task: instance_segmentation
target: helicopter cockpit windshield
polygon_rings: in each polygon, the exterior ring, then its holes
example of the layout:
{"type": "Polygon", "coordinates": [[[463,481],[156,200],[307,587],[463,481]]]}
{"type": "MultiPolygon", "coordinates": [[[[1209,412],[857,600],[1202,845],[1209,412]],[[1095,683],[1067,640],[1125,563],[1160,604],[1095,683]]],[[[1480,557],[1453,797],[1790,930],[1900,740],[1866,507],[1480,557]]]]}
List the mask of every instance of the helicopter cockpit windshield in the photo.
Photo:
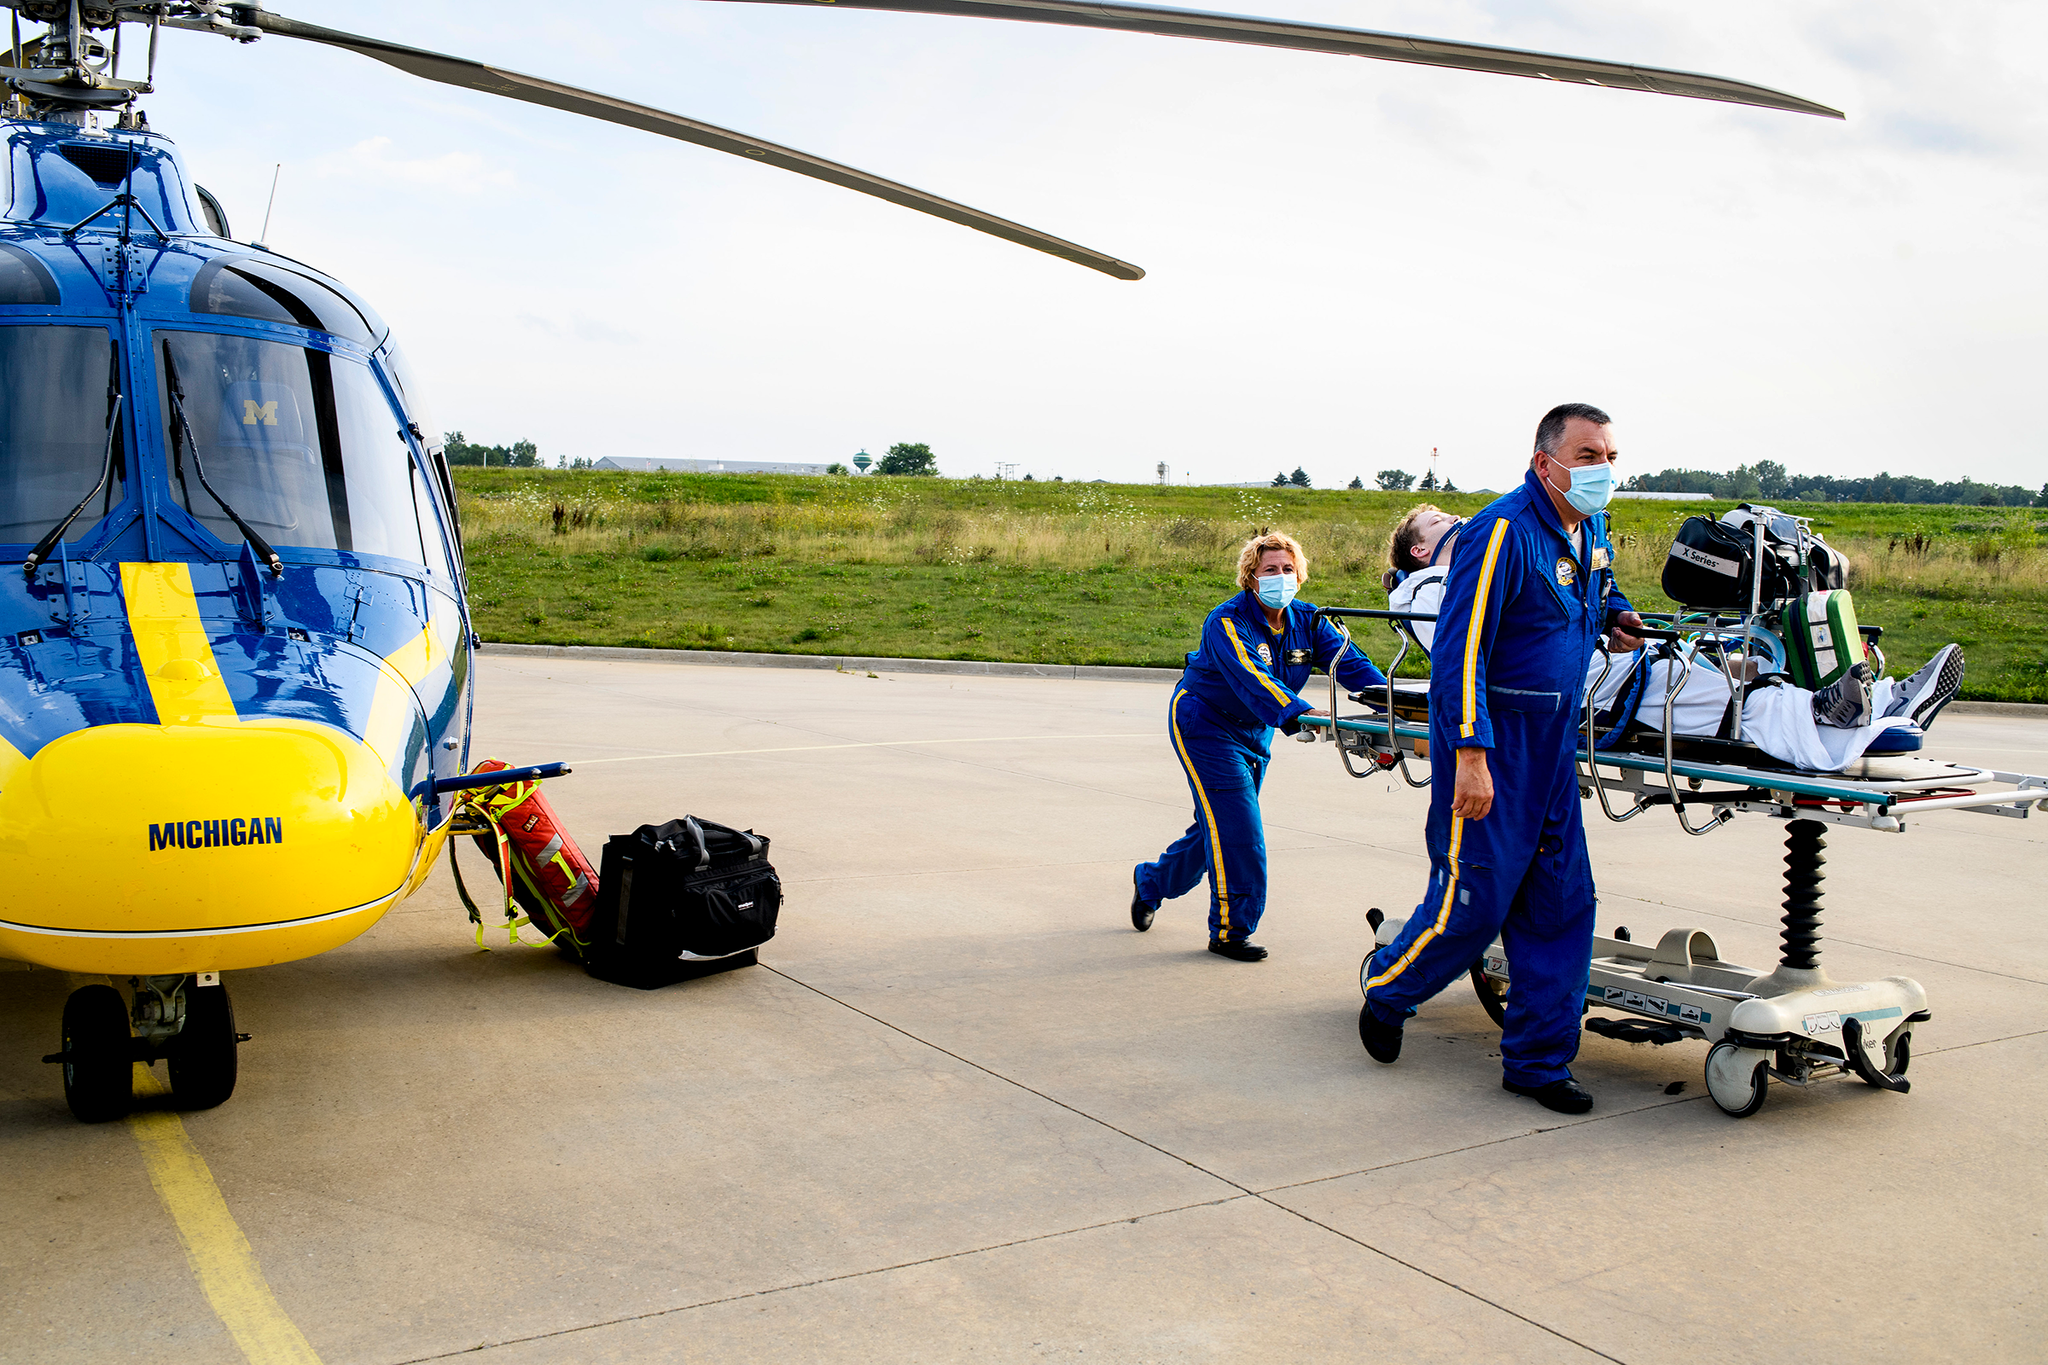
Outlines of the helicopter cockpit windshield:
{"type": "Polygon", "coordinates": [[[242,532],[204,487],[177,431],[167,374],[173,366],[183,386],[183,417],[208,482],[253,529],[275,545],[392,557],[420,565],[442,560],[427,553],[424,526],[434,525],[431,512],[416,506],[418,479],[391,405],[370,369],[358,360],[316,348],[222,333],[167,331],[158,334],[165,362],[159,369],[159,401],[172,498],[224,542],[239,544],[242,532]]]}
{"type": "MultiPolygon", "coordinates": [[[[0,408],[0,543],[35,543],[56,526],[93,487],[107,463],[110,377],[116,359],[112,334],[104,327],[32,325],[0,326],[0,391],[10,396],[0,408]]],[[[117,424],[107,481],[65,532],[64,539],[75,544],[123,501],[127,481],[124,445],[117,424]]]]}

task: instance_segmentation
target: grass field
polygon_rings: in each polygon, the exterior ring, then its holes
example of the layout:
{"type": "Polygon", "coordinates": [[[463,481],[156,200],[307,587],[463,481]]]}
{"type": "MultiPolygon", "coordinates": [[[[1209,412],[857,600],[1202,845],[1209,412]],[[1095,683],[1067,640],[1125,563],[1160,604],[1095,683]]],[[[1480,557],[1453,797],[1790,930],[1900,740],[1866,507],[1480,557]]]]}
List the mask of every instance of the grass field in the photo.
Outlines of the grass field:
{"type": "MultiPolygon", "coordinates": [[[[464,468],[456,472],[478,630],[497,641],[1178,667],[1206,611],[1233,590],[1234,547],[1258,529],[1283,529],[1303,541],[1313,560],[1304,596],[1322,605],[1381,606],[1387,532],[1425,494],[797,476],[640,474],[464,468]]],[[[1969,658],[1965,697],[2048,703],[2048,510],[1875,504],[1787,504],[1848,555],[1860,620],[1883,626],[1895,673],[1914,667],[1947,640],[1961,641],[1969,658]]],[[[1642,609],[1668,608],[1656,585],[1672,533],[1686,515],[1724,510],[1730,504],[1621,501],[1614,510],[1620,583],[1642,609]]],[[[1478,510],[1487,498],[1455,494],[1433,499],[1461,515],[1478,510]]],[[[1391,636],[1362,638],[1384,664],[1391,636]]]]}

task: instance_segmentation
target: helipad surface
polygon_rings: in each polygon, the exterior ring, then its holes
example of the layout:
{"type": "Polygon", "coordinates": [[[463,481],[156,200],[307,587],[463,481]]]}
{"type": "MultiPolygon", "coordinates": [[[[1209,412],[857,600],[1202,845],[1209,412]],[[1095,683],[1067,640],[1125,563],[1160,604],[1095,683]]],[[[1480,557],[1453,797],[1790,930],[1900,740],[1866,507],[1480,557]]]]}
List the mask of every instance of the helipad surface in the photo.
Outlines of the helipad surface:
{"type": "MultiPolygon", "coordinates": [[[[689,812],[769,833],[789,898],[763,967],[646,994],[601,983],[536,948],[475,949],[446,872],[360,940],[320,958],[230,978],[245,1045],[239,1092],[220,1110],[84,1128],[69,1117],[50,1066],[65,976],[13,969],[0,976],[0,1361],[854,1361],[2041,1361],[2048,1271],[2048,820],[1934,814],[1902,835],[1831,832],[1824,964],[1840,979],[1907,973],[1927,985],[1935,1017],[1917,1033],[1909,1096],[1843,1083],[1775,1092],[1757,1118],[1730,1121],[1702,1095],[1703,1044],[1636,1048],[1588,1035],[1575,1069],[1599,1107],[1569,1121],[1498,1089],[1497,1033],[1462,987],[1424,1008],[1395,1067],[1367,1060],[1355,1036],[1367,906],[1408,910],[1423,888],[1422,793],[1344,777],[1330,748],[1279,742],[1264,799],[1273,876],[1263,965],[1207,955],[1199,895],[1168,905],[1149,935],[1128,928],[1129,869],[1185,828],[1189,798],[1162,732],[1167,690],[1155,683],[848,674],[496,656],[483,660],[477,754],[576,765],[549,794],[593,858],[607,833],[689,812]],[[165,1144],[188,1141],[215,1215],[193,1226],[194,1185],[159,1197],[165,1144]],[[199,1257],[243,1255],[253,1285],[188,1259],[171,1200],[199,1257]]],[[[1756,817],[1696,840],[1661,813],[1613,827],[1589,812],[1603,928],[1705,927],[1732,960],[1775,962],[1781,826],[1756,817]]],[[[2048,769],[2048,722],[1949,715],[1934,732],[1944,757],[2048,769]]]]}

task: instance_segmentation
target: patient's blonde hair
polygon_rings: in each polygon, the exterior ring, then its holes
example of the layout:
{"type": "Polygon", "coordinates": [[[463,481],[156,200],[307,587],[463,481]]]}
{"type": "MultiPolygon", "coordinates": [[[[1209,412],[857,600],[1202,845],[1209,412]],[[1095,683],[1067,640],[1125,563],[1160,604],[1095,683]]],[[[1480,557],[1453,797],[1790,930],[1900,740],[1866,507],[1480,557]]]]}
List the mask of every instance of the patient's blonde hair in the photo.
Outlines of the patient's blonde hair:
{"type": "Polygon", "coordinates": [[[1299,542],[1284,533],[1268,533],[1250,538],[1240,549],[1237,577],[1240,587],[1246,591],[1255,591],[1258,563],[1264,553],[1270,550],[1285,550],[1293,560],[1297,585],[1305,584],[1308,579],[1309,559],[1299,542]]]}

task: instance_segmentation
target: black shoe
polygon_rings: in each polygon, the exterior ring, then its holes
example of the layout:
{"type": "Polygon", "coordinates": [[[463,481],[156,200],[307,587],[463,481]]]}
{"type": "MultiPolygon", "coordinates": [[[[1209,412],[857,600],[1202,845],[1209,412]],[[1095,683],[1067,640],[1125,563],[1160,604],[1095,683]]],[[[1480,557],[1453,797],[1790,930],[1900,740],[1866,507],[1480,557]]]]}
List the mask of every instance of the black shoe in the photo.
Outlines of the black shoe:
{"type": "Polygon", "coordinates": [[[1404,1032],[1402,1027],[1385,1023],[1376,1015],[1369,1002],[1362,1007],[1359,1022],[1359,1033],[1365,1049],[1375,1061],[1385,1064],[1393,1063],[1400,1054],[1404,1032]]]}
{"type": "Polygon", "coordinates": [[[1133,875],[1134,891],[1130,907],[1131,921],[1135,931],[1146,932],[1152,925],[1160,903],[1144,900],[1138,892],[1135,871],[1133,875]]]}
{"type": "Polygon", "coordinates": [[[1573,1079],[1566,1078],[1541,1085],[1523,1085],[1504,1078],[1502,1084],[1504,1090],[1536,1100],[1546,1108],[1559,1113],[1576,1115],[1588,1112],[1593,1106],[1593,1097],[1573,1079]]]}
{"type": "Polygon", "coordinates": [[[1268,951],[1263,947],[1244,941],[1212,940],[1209,944],[1209,952],[1243,962],[1256,962],[1265,960],[1268,956],[1268,951]]]}

